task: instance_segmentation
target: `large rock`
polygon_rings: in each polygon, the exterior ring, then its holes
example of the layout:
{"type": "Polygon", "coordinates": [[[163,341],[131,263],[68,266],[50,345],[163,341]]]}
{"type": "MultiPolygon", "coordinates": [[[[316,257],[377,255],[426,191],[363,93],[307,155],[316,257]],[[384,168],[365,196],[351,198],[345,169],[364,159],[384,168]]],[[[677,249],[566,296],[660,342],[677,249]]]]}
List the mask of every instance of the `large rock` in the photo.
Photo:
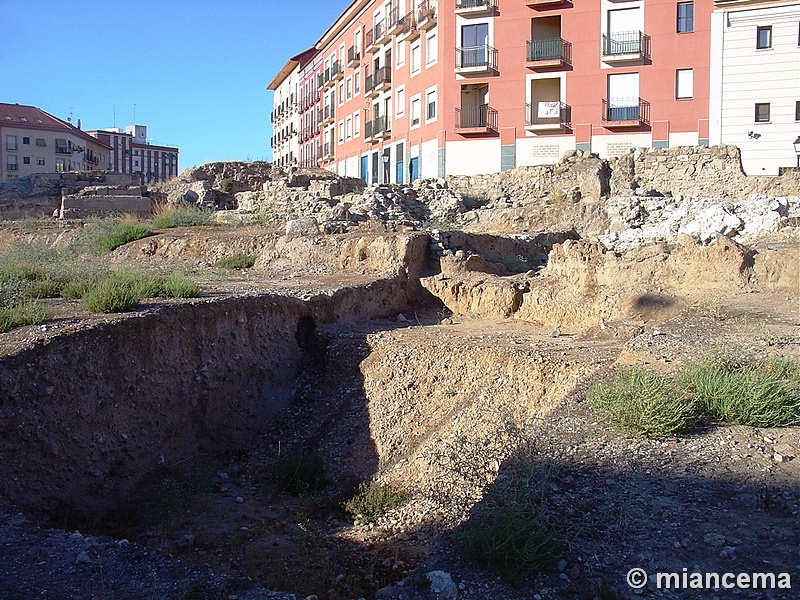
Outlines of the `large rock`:
{"type": "Polygon", "coordinates": [[[305,236],[314,235],[318,235],[320,231],[318,222],[315,218],[311,217],[309,218],[305,218],[290,220],[286,222],[286,235],[301,235],[305,236]]]}

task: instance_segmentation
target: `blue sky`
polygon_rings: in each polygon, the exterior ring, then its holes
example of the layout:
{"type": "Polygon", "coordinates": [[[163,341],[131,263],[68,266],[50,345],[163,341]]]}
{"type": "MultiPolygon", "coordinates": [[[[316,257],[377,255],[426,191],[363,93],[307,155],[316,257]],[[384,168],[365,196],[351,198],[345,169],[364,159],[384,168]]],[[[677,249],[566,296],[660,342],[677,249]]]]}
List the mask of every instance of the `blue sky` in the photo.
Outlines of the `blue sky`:
{"type": "Polygon", "coordinates": [[[123,127],[134,122],[134,111],[137,124],[146,125],[153,143],[180,147],[180,170],[210,161],[271,159],[269,114],[272,107],[272,93],[265,88],[290,57],[312,46],[349,4],[350,0],[305,1],[281,0],[70,0],[0,0],[3,24],[0,28],[0,102],[34,105],[66,121],[71,113],[74,125],[80,117],[83,129],[101,129],[114,126],[123,127]]]}

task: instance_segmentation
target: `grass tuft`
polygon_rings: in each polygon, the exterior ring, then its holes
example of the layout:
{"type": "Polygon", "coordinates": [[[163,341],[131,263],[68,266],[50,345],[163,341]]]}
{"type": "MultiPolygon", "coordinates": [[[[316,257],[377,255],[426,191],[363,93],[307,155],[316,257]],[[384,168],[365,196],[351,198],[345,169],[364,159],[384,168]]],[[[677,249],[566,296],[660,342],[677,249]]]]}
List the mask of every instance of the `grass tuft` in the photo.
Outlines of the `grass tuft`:
{"type": "Polygon", "coordinates": [[[322,489],[324,485],[324,467],[321,459],[317,454],[302,452],[290,453],[280,458],[276,466],[276,479],[279,485],[287,492],[292,495],[297,496],[312,494],[322,489]]]}
{"type": "Polygon", "coordinates": [[[218,268],[231,269],[244,269],[251,268],[255,262],[255,256],[240,253],[221,258],[215,262],[214,266],[218,268]]]}
{"type": "Polygon", "coordinates": [[[100,313],[116,313],[130,311],[138,305],[141,299],[129,283],[121,279],[112,277],[99,281],[97,285],[85,292],[81,299],[84,306],[90,311],[100,313]]]}
{"type": "Polygon", "coordinates": [[[152,220],[152,226],[157,229],[161,229],[181,227],[202,226],[214,224],[211,211],[195,206],[175,205],[161,208],[152,220]]]}
{"type": "Polygon", "coordinates": [[[533,571],[542,567],[553,561],[557,557],[558,544],[553,533],[547,525],[541,513],[519,505],[507,505],[470,518],[463,526],[457,537],[462,552],[466,558],[472,560],[510,582],[518,581],[533,571]]]}
{"type": "Polygon", "coordinates": [[[344,510],[353,517],[366,522],[372,522],[387,512],[406,504],[410,495],[404,490],[394,485],[385,485],[372,482],[368,484],[360,484],[353,498],[343,504],[344,510]]]}
{"type": "Polygon", "coordinates": [[[713,420],[757,427],[780,427],[800,424],[800,365],[787,359],[775,359],[764,362],[735,359],[731,357],[713,357],[689,367],[681,375],[681,380],[688,389],[695,394],[701,410],[713,420]]]}
{"type": "Polygon", "coordinates": [[[28,301],[0,308],[0,332],[4,333],[16,327],[27,325],[35,325],[44,323],[51,317],[46,309],[37,302],[33,301],[28,301]]]}
{"type": "Polygon", "coordinates": [[[666,377],[662,377],[648,370],[637,367],[630,367],[619,372],[610,387],[600,383],[595,385],[588,394],[588,402],[604,421],[632,435],[659,438],[691,429],[696,423],[699,417],[696,403],[690,399],[685,398],[683,392],[666,377]]]}

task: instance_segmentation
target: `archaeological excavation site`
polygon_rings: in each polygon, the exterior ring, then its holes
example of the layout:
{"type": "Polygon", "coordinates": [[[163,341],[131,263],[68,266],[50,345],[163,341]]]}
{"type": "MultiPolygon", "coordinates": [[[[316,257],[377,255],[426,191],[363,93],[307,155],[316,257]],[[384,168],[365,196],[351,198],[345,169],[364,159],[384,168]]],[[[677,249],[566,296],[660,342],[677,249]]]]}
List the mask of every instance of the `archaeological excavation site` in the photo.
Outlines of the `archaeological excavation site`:
{"type": "Polygon", "coordinates": [[[636,150],[614,160],[571,151],[555,165],[517,168],[498,174],[369,186],[319,169],[279,169],[267,163],[210,163],[157,186],[141,186],[119,174],[53,174],[0,182],[0,599],[526,600],[726,597],[730,590],[665,588],[658,573],[772,573],[738,598],[794,598],[800,579],[800,171],[790,170],[778,177],[746,177],[735,146],[636,150]],[[644,581],[630,581],[634,568],[645,571],[644,581]]]}

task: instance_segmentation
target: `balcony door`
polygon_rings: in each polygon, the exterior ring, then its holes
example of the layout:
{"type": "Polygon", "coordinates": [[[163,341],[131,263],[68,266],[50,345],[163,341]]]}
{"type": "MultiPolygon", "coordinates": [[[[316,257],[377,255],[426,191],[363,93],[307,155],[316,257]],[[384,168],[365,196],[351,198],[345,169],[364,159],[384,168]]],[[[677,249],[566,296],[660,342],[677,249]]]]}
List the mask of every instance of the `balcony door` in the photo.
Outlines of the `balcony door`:
{"type": "Polygon", "coordinates": [[[488,23],[480,23],[478,24],[468,25],[462,26],[461,33],[462,67],[472,67],[485,66],[488,62],[487,48],[488,44],[488,23]]]}
{"type": "Polygon", "coordinates": [[[639,100],[639,73],[626,73],[624,74],[614,74],[608,76],[608,120],[613,121],[621,121],[638,120],[639,100]]]}

